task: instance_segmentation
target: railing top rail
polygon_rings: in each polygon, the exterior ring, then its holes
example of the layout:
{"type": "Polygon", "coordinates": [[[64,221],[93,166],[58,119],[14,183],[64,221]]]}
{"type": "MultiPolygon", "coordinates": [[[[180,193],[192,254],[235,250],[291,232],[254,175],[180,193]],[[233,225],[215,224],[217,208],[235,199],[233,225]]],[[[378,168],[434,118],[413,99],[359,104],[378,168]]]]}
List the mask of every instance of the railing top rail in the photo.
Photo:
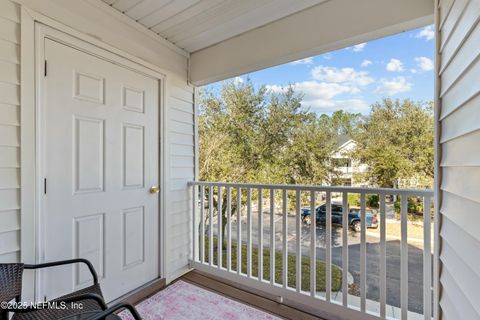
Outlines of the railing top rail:
{"type": "Polygon", "coordinates": [[[257,184],[243,183],[221,182],[191,181],[187,183],[190,186],[215,186],[241,188],[254,188],[284,190],[320,191],[319,192],[325,191],[338,192],[374,194],[397,195],[424,196],[433,196],[433,190],[425,189],[421,190],[413,189],[404,189],[382,188],[356,187],[330,186],[300,185],[274,184],[257,184]]]}

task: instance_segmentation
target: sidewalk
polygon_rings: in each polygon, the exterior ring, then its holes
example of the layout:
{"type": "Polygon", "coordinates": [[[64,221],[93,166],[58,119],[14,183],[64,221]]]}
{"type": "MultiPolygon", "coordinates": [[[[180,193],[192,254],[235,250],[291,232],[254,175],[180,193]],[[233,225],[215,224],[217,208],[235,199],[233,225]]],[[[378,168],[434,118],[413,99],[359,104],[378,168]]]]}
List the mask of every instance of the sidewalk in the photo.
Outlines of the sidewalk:
{"type": "MultiPolygon", "coordinates": [[[[386,319],[401,319],[401,309],[387,304],[386,307],[386,319]]],[[[366,299],[366,308],[368,313],[376,314],[380,314],[380,303],[372,300],[366,299]]],[[[360,297],[348,294],[348,304],[351,309],[356,309],[360,310],[360,297]]],[[[343,296],[342,292],[332,292],[332,302],[337,303],[341,305],[342,303],[343,296]]],[[[424,315],[414,312],[408,311],[408,320],[419,320],[424,319],[424,315]]]]}

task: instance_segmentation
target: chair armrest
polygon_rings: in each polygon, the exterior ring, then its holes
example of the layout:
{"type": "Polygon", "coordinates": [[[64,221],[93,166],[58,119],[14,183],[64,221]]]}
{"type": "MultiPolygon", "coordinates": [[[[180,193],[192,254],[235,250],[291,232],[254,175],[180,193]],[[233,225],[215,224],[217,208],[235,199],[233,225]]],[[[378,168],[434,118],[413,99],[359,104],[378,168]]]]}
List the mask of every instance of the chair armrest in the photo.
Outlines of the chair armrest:
{"type": "Polygon", "coordinates": [[[124,309],[128,309],[130,313],[131,313],[135,320],[142,320],[138,312],[132,304],[125,302],[121,302],[93,316],[87,319],[88,320],[104,320],[105,317],[119,310],[124,309]]]}
{"type": "Polygon", "coordinates": [[[82,263],[86,264],[93,278],[94,284],[98,284],[98,277],[96,272],[91,262],[86,259],[80,258],[76,258],[78,259],[74,259],[64,260],[58,261],[45,263],[32,265],[33,264],[26,264],[24,265],[24,269],[35,269],[52,267],[77,263],[82,263]]]}

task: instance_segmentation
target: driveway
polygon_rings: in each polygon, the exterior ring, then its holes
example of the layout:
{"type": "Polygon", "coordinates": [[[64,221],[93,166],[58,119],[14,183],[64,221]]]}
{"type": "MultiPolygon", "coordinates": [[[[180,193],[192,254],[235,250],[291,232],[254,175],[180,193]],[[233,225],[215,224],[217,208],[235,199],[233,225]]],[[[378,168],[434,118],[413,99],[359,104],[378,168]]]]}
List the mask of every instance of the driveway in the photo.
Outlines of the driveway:
{"type": "MultiPolygon", "coordinates": [[[[409,310],[418,313],[423,313],[423,250],[417,247],[409,245],[408,254],[408,286],[409,310]]],[[[386,251],[387,260],[386,264],[387,304],[400,308],[400,241],[393,239],[389,240],[387,236],[386,251]]],[[[380,246],[378,237],[367,234],[366,238],[367,246],[367,284],[367,299],[379,302],[380,286],[379,277],[380,273],[379,256],[380,246]]],[[[360,233],[348,230],[348,250],[349,260],[348,271],[352,274],[355,285],[360,286],[360,233]]],[[[342,240],[343,228],[332,226],[332,264],[342,267],[342,240]]],[[[287,222],[289,254],[294,254],[296,250],[295,216],[289,214],[287,222]]],[[[318,226],[316,234],[317,259],[325,260],[325,247],[326,231],[324,226],[318,226]]],[[[275,215],[275,250],[282,250],[283,223],[281,215],[275,215]]],[[[301,238],[303,255],[309,255],[310,245],[310,227],[302,224],[302,233],[301,238]]],[[[270,217],[268,212],[263,212],[263,227],[264,247],[270,247],[270,217]]],[[[258,212],[252,210],[252,240],[254,245],[258,244],[258,212]]],[[[246,241],[247,237],[246,228],[246,216],[242,216],[242,241],[246,241]]],[[[236,233],[237,225],[235,217],[232,217],[232,239],[236,241],[236,233]]],[[[213,230],[216,234],[216,222],[213,230]]]]}

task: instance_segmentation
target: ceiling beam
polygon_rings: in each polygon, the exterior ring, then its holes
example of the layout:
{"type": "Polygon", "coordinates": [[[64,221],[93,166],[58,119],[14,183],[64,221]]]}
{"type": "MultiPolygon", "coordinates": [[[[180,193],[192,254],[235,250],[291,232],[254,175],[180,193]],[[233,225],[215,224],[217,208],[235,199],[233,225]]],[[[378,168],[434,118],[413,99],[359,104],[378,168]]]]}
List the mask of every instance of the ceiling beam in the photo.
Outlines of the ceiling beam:
{"type": "Polygon", "coordinates": [[[330,0],[237,36],[191,54],[190,69],[190,82],[195,85],[202,85],[225,79],[303,58],[327,52],[398,33],[433,23],[434,0],[330,0]]]}

